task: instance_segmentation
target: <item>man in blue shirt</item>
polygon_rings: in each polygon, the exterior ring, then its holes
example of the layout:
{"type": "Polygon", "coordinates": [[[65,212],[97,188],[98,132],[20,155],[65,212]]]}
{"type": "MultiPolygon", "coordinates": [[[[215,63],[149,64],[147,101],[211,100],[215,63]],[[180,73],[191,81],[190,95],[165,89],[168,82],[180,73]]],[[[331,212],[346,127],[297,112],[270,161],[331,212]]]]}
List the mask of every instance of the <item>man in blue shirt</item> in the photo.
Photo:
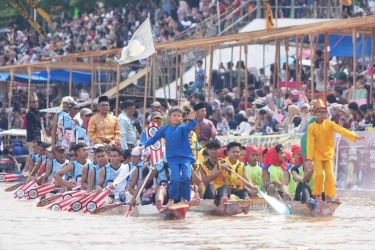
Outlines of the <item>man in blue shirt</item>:
{"type": "Polygon", "coordinates": [[[205,79],[205,72],[203,68],[202,67],[203,63],[202,60],[198,60],[196,66],[195,86],[195,88],[193,92],[195,92],[197,88],[198,90],[198,92],[203,92],[204,81],[205,79]]]}

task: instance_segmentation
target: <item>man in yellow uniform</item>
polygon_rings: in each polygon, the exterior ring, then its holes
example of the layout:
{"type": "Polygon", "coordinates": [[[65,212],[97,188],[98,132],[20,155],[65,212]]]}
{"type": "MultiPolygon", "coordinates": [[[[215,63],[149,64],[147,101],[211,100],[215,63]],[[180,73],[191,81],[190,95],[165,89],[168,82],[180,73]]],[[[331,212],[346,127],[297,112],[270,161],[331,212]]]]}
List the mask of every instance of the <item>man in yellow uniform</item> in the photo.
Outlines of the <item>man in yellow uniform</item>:
{"type": "Polygon", "coordinates": [[[327,109],[322,100],[318,99],[317,103],[314,106],[314,113],[316,117],[316,121],[309,125],[307,133],[307,154],[306,165],[307,169],[314,169],[315,174],[314,181],[315,185],[312,193],[318,201],[323,190],[323,184],[325,184],[325,193],[326,199],[332,201],[335,195],[334,169],[333,167],[334,145],[334,132],[338,133],[347,139],[353,142],[357,140],[364,140],[365,136],[359,136],[331,121],[326,119],[327,115],[327,109]],[[324,180],[323,169],[325,173],[325,183],[324,180]]]}

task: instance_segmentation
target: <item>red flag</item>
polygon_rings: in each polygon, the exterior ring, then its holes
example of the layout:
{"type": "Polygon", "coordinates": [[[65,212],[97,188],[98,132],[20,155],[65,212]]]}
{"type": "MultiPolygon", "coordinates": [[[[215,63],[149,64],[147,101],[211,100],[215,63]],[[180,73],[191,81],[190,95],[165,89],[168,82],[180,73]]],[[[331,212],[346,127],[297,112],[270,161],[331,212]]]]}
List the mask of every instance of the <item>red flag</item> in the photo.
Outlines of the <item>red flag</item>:
{"type": "MultiPolygon", "coordinates": [[[[163,157],[162,143],[159,139],[156,143],[150,146],[151,150],[151,161],[154,163],[156,163],[160,161],[163,157]]],[[[147,135],[147,139],[150,139],[159,129],[159,127],[157,123],[153,121],[152,121],[148,124],[146,134],[147,135]]]]}

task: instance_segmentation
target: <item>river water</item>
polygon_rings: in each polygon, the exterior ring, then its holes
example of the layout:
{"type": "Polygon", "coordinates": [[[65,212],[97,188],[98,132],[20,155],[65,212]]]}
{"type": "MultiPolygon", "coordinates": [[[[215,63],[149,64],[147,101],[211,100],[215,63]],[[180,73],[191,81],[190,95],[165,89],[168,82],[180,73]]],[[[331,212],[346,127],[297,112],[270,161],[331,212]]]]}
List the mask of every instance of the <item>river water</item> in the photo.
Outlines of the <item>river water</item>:
{"type": "Polygon", "coordinates": [[[33,207],[34,202],[13,200],[13,194],[4,192],[5,184],[0,184],[0,250],[7,249],[96,249],[132,249],[159,250],[201,249],[205,250],[234,249],[375,249],[375,238],[374,234],[375,218],[375,192],[339,192],[342,203],[332,218],[326,218],[286,217],[264,211],[253,211],[247,216],[225,217],[203,216],[202,214],[190,212],[185,220],[175,221],[149,217],[137,217],[85,215],[79,213],[57,212],[33,207]]]}

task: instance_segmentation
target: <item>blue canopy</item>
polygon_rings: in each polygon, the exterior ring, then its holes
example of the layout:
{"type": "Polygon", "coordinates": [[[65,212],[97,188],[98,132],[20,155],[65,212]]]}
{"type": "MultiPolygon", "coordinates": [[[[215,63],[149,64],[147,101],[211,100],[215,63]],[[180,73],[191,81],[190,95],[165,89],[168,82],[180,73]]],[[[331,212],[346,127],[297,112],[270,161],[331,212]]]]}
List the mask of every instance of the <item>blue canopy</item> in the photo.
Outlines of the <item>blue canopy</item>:
{"type": "MultiPolygon", "coordinates": [[[[353,37],[349,35],[330,35],[329,40],[330,52],[330,56],[352,57],[353,57],[353,37]]],[[[371,40],[368,36],[363,40],[362,36],[357,38],[357,47],[356,49],[357,57],[362,57],[362,47],[364,42],[365,47],[364,48],[365,56],[370,56],[371,54],[371,40]]]]}
{"type": "MultiPolygon", "coordinates": [[[[59,69],[55,70],[51,70],[50,73],[50,81],[53,82],[58,82],[69,83],[70,74],[69,70],[62,69],[59,69]]],[[[92,77],[91,73],[75,71],[72,71],[72,83],[77,84],[87,84],[92,83],[92,77]]],[[[47,78],[48,76],[47,71],[43,71],[34,73],[35,74],[42,77],[47,78]]],[[[96,78],[99,78],[104,79],[107,77],[107,73],[103,73],[101,74],[96,74],[96,78]]]]}
{"type": "MultiPolygon", "coordinates": [[[[50,71],[50,82],[56,82],[69,83],[70,74],[69,70],[57,69],[59,70],[54,70],[50,71]]],[[[72,71],[72,83],[77,84],[88,84],[92,83],[91,74],[86,72],[72,71]]],[[[39,72],[35,72],[32,74],[31,83],[36,84],[46,84],[48,80],[47,78],[48,76],[47,71],[43,71],[39,72]]],[[[14,74],[14,81],[24,83],[28,83],[29,77],[27,74],[14,74]]],[[[10,73],[0,73],[0,78],[6,81],[10,81],[10,73]]],[[[96,78],[103,80],[107,77],[107,73],[100,74],[96,74],[96,78]]]]}

